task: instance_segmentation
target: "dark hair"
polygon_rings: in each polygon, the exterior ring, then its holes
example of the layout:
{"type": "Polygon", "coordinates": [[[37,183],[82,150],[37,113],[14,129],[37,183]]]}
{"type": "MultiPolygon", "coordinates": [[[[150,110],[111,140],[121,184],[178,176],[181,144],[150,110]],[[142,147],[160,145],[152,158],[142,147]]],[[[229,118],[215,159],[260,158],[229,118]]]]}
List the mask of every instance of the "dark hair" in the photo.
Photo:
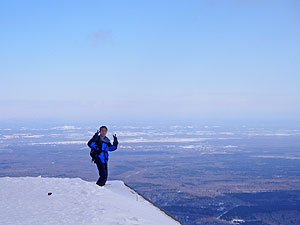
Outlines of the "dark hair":
{"type": "Polygon", "coordinates": [[[99,130],[100,132],[102,128],[105,128],[107,132],[107,130],[108,130],[106,126],[101,126],[99,130]]]}

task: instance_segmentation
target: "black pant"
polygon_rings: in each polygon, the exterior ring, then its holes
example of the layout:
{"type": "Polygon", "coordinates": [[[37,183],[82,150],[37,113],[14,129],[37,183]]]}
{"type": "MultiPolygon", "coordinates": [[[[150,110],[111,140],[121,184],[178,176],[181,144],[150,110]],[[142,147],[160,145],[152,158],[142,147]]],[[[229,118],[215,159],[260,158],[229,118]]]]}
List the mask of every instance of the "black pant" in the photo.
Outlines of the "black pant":
{"type": "Polygon", "coordinates": [[[96,183],[97,184],[100,186],[104,186],[107,180],[108,174],[108,172],[107,163],[102,163],[100,159],[96,159],[95,162],[97,166],[99,172],[99,176],[100,176],[96,183]]]}

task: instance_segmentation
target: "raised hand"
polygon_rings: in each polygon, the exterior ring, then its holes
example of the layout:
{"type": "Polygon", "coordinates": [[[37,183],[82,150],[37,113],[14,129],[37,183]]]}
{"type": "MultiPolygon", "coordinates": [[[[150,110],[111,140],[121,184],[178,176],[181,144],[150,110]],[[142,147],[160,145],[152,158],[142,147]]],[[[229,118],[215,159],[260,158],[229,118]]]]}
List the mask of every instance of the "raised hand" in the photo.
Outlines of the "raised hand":
{"type": "Polygon", "coordinates": [[[116,134],[114,134],[113,137],[114,138],[113,145],[116,146],[118,145],[118,142],[116,134]]]}
{"type": "Polygon", "coordinates": [[[99,130],[97,130],[94,135],[94,136],[98,136],[99,132],[99,130]]]}

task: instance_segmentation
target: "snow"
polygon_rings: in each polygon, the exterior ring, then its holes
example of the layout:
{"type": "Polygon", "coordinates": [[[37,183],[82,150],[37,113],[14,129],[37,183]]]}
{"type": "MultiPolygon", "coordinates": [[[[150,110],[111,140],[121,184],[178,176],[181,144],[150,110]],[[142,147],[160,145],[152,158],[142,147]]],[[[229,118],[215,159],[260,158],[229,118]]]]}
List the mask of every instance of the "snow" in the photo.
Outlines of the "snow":
{"type": "Polygon", "coordinates": [[[76,126],[71,125],[67,125],[63,126],[54,127],[51,129],[58,130],[70,130],[81,129],[79,128],[74,127],[76,126]]]}
{"type": "Polygon", "coordinates": [[[4,224],[8,225],[12,224],[33,225],[68,224],[73,225],[80,224],[91,225],[95,224],[108,225],[155,225],[159,224],[168,225],[180,224],[168,216],[125,185],[122,181],[108,181],[104,187],[99,187],[93,182],[88,182],[78,178],[53,178],[31,177],[2,177],[0,180],[0,224],[4,224]]]}
{"type": "Polygon", "coordinates": [[[85,144],[87,143],[86,139],[85,141],[62,141],[46,142],[34,142],[29,144],[34,145],[57,145],[62,144],[60,145],[66,144],[64,145],[75,144],[85,144]]]}

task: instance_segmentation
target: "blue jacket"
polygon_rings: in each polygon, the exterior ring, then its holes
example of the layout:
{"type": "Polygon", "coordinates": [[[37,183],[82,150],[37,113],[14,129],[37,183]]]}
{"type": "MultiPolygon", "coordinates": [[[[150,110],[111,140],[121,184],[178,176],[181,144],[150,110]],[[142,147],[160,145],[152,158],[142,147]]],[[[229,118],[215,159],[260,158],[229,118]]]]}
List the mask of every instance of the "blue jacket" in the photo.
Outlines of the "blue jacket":
{"type": "Polygon", "coordinates": [[[117,143],[114,143],[114,145],[111,144],[109,139],[105,136],[101,141],[101,137],[95,134],[93,138],[89,141],[88,146],[91,148],[93,148],[99,151],[99,153],[98,157],[101,161],[103,163],[107,163],[108,161],[109,156],[108,152],[111,151],[115,151],[117,148],[117,143]]]}

